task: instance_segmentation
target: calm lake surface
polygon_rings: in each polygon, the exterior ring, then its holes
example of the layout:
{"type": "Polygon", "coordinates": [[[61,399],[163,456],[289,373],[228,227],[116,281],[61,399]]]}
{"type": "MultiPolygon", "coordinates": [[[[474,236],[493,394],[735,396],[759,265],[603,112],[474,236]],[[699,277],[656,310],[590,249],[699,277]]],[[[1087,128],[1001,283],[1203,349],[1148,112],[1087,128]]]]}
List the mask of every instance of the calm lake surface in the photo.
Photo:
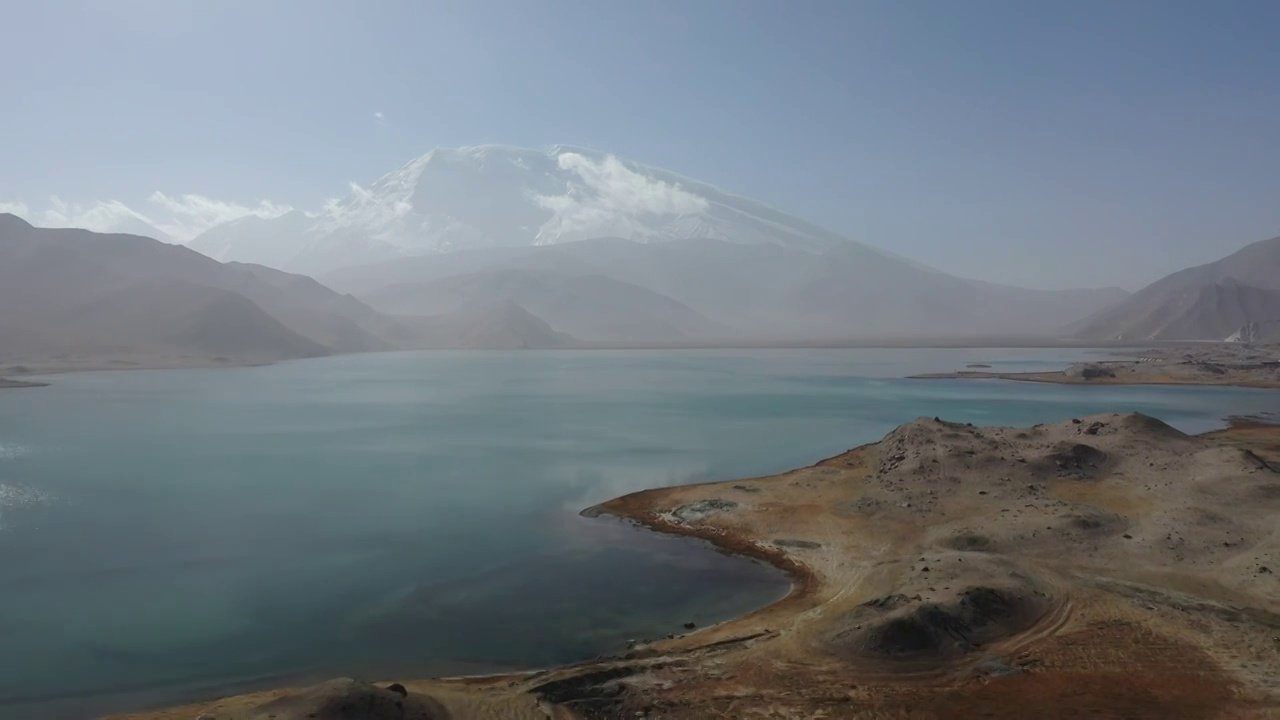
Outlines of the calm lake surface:
{"type": "Polygon", "coordinates": [[[627,639],[678,633],[682,623],[714,624],[785,595],[786,577],[758,563],[717,553],[702,543],[656,535],[612,519],[581,519],[581,508],[646,487],[764,474],[801,466],[878,438],[897,424],[923,415],[979,424],[1029,424],[1106,411],[1142,410],[1191,433],[1211,429],[1226,415],[1274,409],[1280,394],[1271,391],[1176,387],[1077,387],[991,381],[909,381],[902,375],[988,363],[998,371],[1053,369],[1099,352],[1068,350],[820,350],[401,353],[342,357],[241,369],[101,373],[55,376],[49,388],[0,392],[0,718],[70,717],[177,702],[240,689],[336,676],[406,677],[484,672],[573,661],[622,650],[627,639]]]}

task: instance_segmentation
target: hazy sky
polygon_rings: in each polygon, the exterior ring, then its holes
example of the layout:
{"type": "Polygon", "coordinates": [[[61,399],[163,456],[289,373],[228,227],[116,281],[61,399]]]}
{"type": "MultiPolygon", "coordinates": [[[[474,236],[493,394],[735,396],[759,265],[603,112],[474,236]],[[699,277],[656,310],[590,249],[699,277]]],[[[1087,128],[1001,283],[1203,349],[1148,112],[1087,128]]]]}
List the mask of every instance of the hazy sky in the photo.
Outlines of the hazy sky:
{"type": "Polygon", "coordinates": [[[316,208],[355,181],[367,183],[433,147],[495,142],[525,146],[586,145],[717,184],[861,240],[963,276],[1045,287],[1117,284],[1132,288],[1188,264],[1209,261],[1252,241],[1280,234],[1280,2],[981,2],[752,2],[736,0],[534,2],[131,0],[3,0],[0,207],[73,219],[138,211],[180,238],[237,213],[316,208]]]}

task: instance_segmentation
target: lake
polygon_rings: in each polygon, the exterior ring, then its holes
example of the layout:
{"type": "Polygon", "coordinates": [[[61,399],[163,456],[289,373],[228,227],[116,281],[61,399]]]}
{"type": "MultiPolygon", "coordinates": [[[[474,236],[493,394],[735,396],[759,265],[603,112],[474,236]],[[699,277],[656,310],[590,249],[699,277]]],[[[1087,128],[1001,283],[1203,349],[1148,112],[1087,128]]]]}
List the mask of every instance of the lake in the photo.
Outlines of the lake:
{"type": "Polygon", "coordinates": [[[347,356],[253,368],[56,375],[48,388],[0,392],[0,717],[68,717],[172,703],[238,690],[345,675],[383,678],[478,673],[562,663],[624,650],[627,640],[679,632],[687,620],[705,626],[749,611],[786,594],[788,581],[771,567],[721,554],[696,541],[657,535],[613,519],[578,517],[582,508],[635,489],[785,471],[877,439],[897,424],[922,415],[978,424],[1033,424],[1097,412],[1139,410],[1193,433],[1217,427],[1225,415],[1275,409],[1277,392],[1226,388],[1065,386],[993,381],[911,381],[901,376],[987,362],[997,371],[1043,370],[1102,353],[1084,350],[919,349],[447,352],[347,356]]]}

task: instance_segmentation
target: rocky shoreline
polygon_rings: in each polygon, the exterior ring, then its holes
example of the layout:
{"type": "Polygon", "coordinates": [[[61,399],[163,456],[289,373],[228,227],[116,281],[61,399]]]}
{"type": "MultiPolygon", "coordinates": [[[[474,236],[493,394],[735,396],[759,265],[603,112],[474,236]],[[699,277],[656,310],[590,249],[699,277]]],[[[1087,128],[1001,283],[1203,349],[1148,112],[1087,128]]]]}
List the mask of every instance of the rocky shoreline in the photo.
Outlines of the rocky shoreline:
{"type": "Polygon", "coordinates": [[[1197,385],[1228,386],[1267,389],[1280,389],[1280,345],[1249,347],[1225,344],[1206,344],[1152,349],[1139,354],[1138,359],[1101,361],[1077,363],[1062,371],[1004,373],[969,369],[953,372],[912,375],[908,379],[992,379],[1063,384],[1114,385],[1197,385]]]}
{"type": "MultiPolygon", "coordinates": [[[[507,719],[773,717],[1065,718],[1092,714],[1129,717],[1261,717],[1280,712],[1280,504],[1280,426],[1252,424],[1190,437],[1148,416],[1109,414],[1026,428],[980,427],[925,418],[899,427],[881,440],[809,466],[770,477],[648,490],[611,500],[588,511],[632,520],[658,531],[701,538],[726,550],[767,560],[790,573],[796,585],[784,599],[736,620],[679,636],[637,643],[623,655],[534,673],[401,683],[408,697],[427,696],[445,710],[434,717],[507,719]]],[[[257,720],[269,701],[282,711],[298,691],[282,690],[127,717],[137,720],[257,720]]],[[[337,717],[311,704],[305,716],[276,712],[278,720],[337,717]]]]}

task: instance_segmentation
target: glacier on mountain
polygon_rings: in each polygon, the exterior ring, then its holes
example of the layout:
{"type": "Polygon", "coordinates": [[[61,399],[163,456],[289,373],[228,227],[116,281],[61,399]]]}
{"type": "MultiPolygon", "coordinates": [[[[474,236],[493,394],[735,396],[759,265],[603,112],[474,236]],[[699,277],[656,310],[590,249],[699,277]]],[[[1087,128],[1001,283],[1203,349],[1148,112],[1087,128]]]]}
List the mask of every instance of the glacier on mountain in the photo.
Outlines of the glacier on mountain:
{"type": "Polygon", "coordinates": [[[547,151],[492,145],[453,149],[437,148],[364,187],[353,182],[346,197],[329,202],[316,214],[289,213],[278,218],[246,218],[212,228],[189,243],[192,248],[219,259],[262,263],[300,272],[315,273],[402,256],[431,254],[466,249],[546,245],[609,236],[644,242],[690,239],[713,239],[746,244],[772,243],[817,252],[848,242],[843,237],[751,200],[725,192],[707,184],[588,149],[559,145],[547,151]]]}

